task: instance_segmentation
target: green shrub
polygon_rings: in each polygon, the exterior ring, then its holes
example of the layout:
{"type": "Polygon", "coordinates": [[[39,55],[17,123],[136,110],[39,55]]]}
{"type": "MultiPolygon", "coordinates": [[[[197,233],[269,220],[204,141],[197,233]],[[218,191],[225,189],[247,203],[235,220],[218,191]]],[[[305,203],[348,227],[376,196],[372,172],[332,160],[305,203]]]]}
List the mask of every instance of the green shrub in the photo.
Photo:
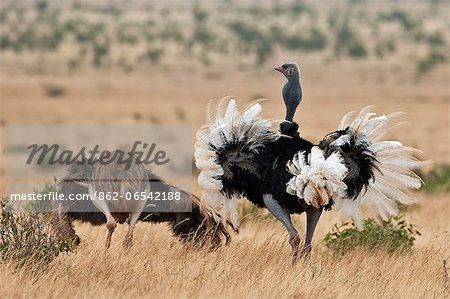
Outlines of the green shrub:
{"type": "Polygon", "coordinates": [[[338,28],[336,34],[335,50],[335,54],[338,56],[343,53],[355,58],[359,58],[367,56],[367,50],[362,42],[351,28],[347,17],[343,22],[338,28]]]}
{"type": "MultiPolygon", "coordinates": [[[[27,206],[27,211],[35,212],[37,213],[41,213],[48,212],[52,210],[52,201],[48,200],[39,200],[37,201],[30,201],[27,206]]],[[[38,190],[34,190],[32,191],[36,194],[48,194],[51,192],[56,192],[56,179],[55,177],[54,182],[50,183],[45,183],[44,187],[42,189],[38,190]]]]}
{"type": "Polygon", "coordinates": [[[37,266],[40,268],[47,265],[57,256],[62,252],[70,252],[75,246],[74,242],[63,234],[58,234],[52,227],[50,221],[46,218],[44,214],[16,212],[8,205],[6,200],[0,200],[0,262],[12,262],[16,267],[29,266],[37,266]]]}
{"type": "Polygon", "coordinates": [[[35,7],[38,12],[42,13],[46,11],[47,11],[48,7],[48,5],[47,1],[43,0],[42,0],[35,2],[35,7]]]}
{"type": "Polygon", "coordinates": [[[273,47],[271,42],[269,38],[264,38],[258,42],[256,46],[257,64],[259,65],[263,65],[273,52],[273,47]]]}
{"type": "Polygon", "coordinates": [[[131,24],[126,24],[121,26],[117,29],[116,36],[117,40],[121,43],[126,44],[130,44],[132,45],[137,43],[139,39],[136,28],[131,24]]]}
{"type": "Polygon", "coordinates": [[[309,37],[306,41],[305,44],[305,48],[309,50],[315,49],[319,50],[325,48],[327,43],[326,37],[319,29],[315,28],[311,28],[309,37]]]}
{"type": "Polygon", "coordinates": [[[193,10],[193,12],[194,18],[197,24],[203,24],[207,20],[209,16],[207,12],[198,6],[196,5],[193,10]]]}
{"type": "Polygon", "coordinates": [[[327,23],[329,28],[333,30],[335,29],[338,24],[339,17],[339,10],[336,10],[334,9],[330,11],[327,17],[327,23]]]}
{"type": "Polygon", "coordinates": [[[409,31],[418,27],[419,23],[419,22],[413,19],[410,15],[403,11],[398,10],[394,10],[394,11],[387,13],[383,13],[379,16],[382,20],[391,21],[395,21],[399,23],[405,30],[409,31]]]}
{"type": "Polygon", "coordinates": [[[270,36],[263,33],[253,26],[245,23],[241,21],[235,21],[228,24],[228,27],[236,36],[241,49],[245,52],[252,50],[256,55],[256,63],[261,66],[273,52],[273,44],[270,36]]]}
{"type": "Polygon", "coordinates": [[[99,67],[103,64],[104,60],[104,58],[108,55],[109,51],[109,44],[106,42],[99,43],[95,42],[93,46],[93,56],[92,63],[95,67],[99,67]]]}
{"type": "Polygon", "coordinates": [[[379,57],[384,57],[387,53],[391,53],[395,51],[396,49],[396,45],[394,41],[392,40],[387,40],[383,41],[379,41],[375,46],[374,50],[375,54],[379,57]]]}
{"type": "Polygon", "coordinates": [[[430,173],[421,176],[424,182],[425,191],[430,193],[435,192],[450,192],[450,165],[442,165],[432,170],[430,173]]]}
{"type": "Polygon", "coordinates": [[[203,46],[209,46],[214,42],[215,38],[213,34],[210,30],[203,26],[197,26],[194,32],[193,37],[193,43],[197,43],[203,46]]]}
{"type": "Polygon", "coordinates": [[[447,59],[445,55],[439,52],[435,51],[431,51],[426,57],[421,60],[418,61],[417,68],[419,75],[422,75],[430,71],[442,63],[445,63],[447,59]]]}
{"type": "MultiPolygon", "coordinates": [[[[293,35],[295,36],[287,37],[281,44],[288,49],[295,50],[301,50],[299,49],[308,50],[320,50],[326,48],[326,38],[324,34],[320,30],[316,28],[311,28],[309,34],[308,38],[302,38],[304,37],[293,35]]],[[[274,33],[272,30],[272,34],[274,33]]]]}
{"type": "Polygon", "coordinates": [[[9,35],[5,33],[3,33],[0,37],[0,50],[5,50],[9,48],[12,48],[12,41],[9,35]]]}
{"type": "Polygon", "coordinates": [[[304,1],[300,0],[294,0],[296,1],[292,1],[292,2],[288,7],[287,11],[289,11],[293,17],[295,17],[303,13],[306,13],[311,11],[307,4],[304,1]]]}
{"type": "Polygon", "coordinates": [[[252,26],[241,21],[235,21],[228,24],[228,28],[235,34],[240,41],[246,43],[250,43],[258,41],[263,39],[264,38],[262,33],[256,28],[252,26]]]}
{"type": "Polygon", "coordinates": [[[164,41],[168,41],[172,40],[173,41],[178,42],[182,41],[184,37],[183,36],[182,32],[178,25],[174,23],[170,24],[168,24],[163,28],[159,34],[160,39],[164,41]]]}
{"type": "Polygon", "coordinates": [[[258,4],[253,4],[245,10],[245,13],[250,15],[256,18],[264,18],[269,17],[268,14],[270,13],[269,10],[262,6],[258,4]]]}
{"type": "Polygon", "coordinates": [[[284,31],[281,27],[274,25],[270,27],[270,39],[275,42],[282,44],[286,41],[287,37],[285,36],[284,31]]]}
{"type": "Polygon", "coordinates": [[[152,63],[158,63],[162,57],[164,53],[164,50],[159,48],[157,49],[149,49],[146,54],[147,59],[152,63]]]}
{"type": "Polygon", "coordinates": [[[349,44],[355,39],[355,35],[353,31],[351,29],[347,20],[346,19],[338,28],[336,34],[336,40],[335,49],[338,54],[349,44]]]}
{"type": "Polygon", "coordinates": [[[413,225],[409,224],[399,216],[392,217],[387,221],[383,221],[380,225],[372,219],[364,220],[363,230],[359,230],[354,223],[345,223],[341,225],[335,225],[332,231],[326,234],[324,238],[324,242],[327,247],[338,251],[344,253],[356,247],[364,247],[372,250],[377,249],[381,249],[386,250],[390,253],[397,252],[403,252],[411,249],[415,240],[415,236],[421,234],[415,229],[413,225]]]}
{"type": "Polygon", "coordinates": [[[348,52],[349,56],[357,58],[359,58],[367,56],[367,51],[364,46],[360,41],[358,41],[354,40],[348,47],[348,52]]]}
{"type": "Polygon", "coordinates": [[[105,35],[105,24],[101,23],[90,23],[85,19],[78,19],[74,21],[76,25],[74,34],[76,39],[79,43],[93,43],[96,41],[97,37],[101,35],[105,35]]]}
{"type": "Polygon", "coordinates": [[[362,4],[367,1],[363,0],[348,0],[348,3],[351,5],[357,5],[362,4]]]}
{"type": "Polygon", "coordinates": [[[438,46],[445,45],[445,39],[442,33],[443,32],[437,31],[428,36],[427,40],[430,46],[438,46]]]}

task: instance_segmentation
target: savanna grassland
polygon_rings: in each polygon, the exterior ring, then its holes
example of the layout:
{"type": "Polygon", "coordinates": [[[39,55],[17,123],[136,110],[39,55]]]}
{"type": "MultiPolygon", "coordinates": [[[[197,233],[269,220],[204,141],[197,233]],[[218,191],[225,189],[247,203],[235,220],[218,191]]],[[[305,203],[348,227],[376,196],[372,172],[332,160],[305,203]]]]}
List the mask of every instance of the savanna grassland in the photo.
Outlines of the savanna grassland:
{"type": "MultiPolygon", "coordinates": [[[[298,61],[302,72],[303,100],[295,116],[303,137],[318,142],[327,132],[334,131],[343,114],[373,104],[380,113],[405,112],[405,124],[387,135],[422,150],[433,163],[425,171],[427,187],[416,193],[418,204],[402,211],[406,220],[421,232],[410,251],[389,253],[382,248],[357,248],[341,253],[325,247],[323,238],[342,217],[334,212],[324,213],[317,229],[312,256],[292,267],[287,235],[281,224],[268,217],[266,211],[248,208],[238,235],[234,236],[230,245],[211,252],[182,245],[174,238],[164,224],[153,225],[140,223],[136,227],[135,246],[127,252],[122,249],[121,242],[127,229],[119,225],[109,252],[103,250],[107,228],[75,223],[83,243],[72,252],[59,254],[45,269],[16,268],[12,263],[0,263],[0,297],[211,297],[378,298],[446,298],[450,297],[450,178],[444,169],[436,178],[429,173],[450,164],[449,4],[441,1],[384,1],[380,3],[368,1],[246,1],[242,3],[235,1],[136,1],[128,2],[106,1],[1,1],[0,6],[0,107],[2,146],[5,124],[16,123],[84,124],[185,123],[192,125],[193,136],[203,122],[207,101],[233,95],[244,104],[258,98],[268,98],[263,104],[263,116],[277,120],[285,115],[280,93],[284,79],[272,69],[285,61],[298,61]]],[[[305,216],[294,216],[299,231],[305,232],[305,216]]],[[[0,191],[4,187],[3,159],[0,159],[0,191]]],[[[194,176],[193,193],[200,194],[194,176]]]]}

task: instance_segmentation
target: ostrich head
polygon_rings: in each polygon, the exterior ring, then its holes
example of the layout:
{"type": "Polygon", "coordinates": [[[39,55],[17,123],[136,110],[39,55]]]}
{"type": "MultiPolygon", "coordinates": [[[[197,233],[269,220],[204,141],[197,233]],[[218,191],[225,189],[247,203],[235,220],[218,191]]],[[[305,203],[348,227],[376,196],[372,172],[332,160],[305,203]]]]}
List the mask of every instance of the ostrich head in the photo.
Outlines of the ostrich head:
{"type": "Polygon", "coordinates": [[[285,62],[287,63],[283,63],[281,66],[273,68],[283,74],[288,80],[294,79],[298,79],[300,75],[300,71],[298,66],[297,63],[291,62],[285,62]]]}
{"type": "Polygon", "coordinates": [[[215,220],[209,211],[202,206],[200,199],[192,195],[192,212],[188,213],[173,213],[170,221],[173,233],[180,238],[182,242],[192,242],[193,244],[201,247],[208,246],[212,249],[216,249],[222,245],[222,237],[225,237],[225,242],[226,246],[230,242],[231,237],[227,230],[226,226],[222,223],[215,220]]]}
{"type": "Polygon", "coordinates": [[[284,86],[282,92],[283,99],[286,107],[286,121],[293,122],[293,118],[296,110],[302,98],[302,91],[299,79],[300,75],[300,71],[296,63],[285,63],[280,66],[273,68],[282,73],[286,77],[288,81],[284,86]]]}

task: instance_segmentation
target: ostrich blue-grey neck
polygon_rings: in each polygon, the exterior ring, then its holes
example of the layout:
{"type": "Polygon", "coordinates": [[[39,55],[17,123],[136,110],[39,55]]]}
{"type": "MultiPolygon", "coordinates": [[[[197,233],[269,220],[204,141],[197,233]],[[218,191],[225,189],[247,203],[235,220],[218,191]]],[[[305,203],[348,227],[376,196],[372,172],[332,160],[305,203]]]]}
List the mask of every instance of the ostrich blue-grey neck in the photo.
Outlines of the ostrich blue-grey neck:
{"type": "Polygon", "coordinates": [[[295,113],[298,106],[301,101],[302,97],[302,91],[298,73],[294,73],[290,78],[289,77],[287,82],[284,86],[282,92],[283,99],[286,107],[286,113],[285,120],[292,122],[295,113]]]}

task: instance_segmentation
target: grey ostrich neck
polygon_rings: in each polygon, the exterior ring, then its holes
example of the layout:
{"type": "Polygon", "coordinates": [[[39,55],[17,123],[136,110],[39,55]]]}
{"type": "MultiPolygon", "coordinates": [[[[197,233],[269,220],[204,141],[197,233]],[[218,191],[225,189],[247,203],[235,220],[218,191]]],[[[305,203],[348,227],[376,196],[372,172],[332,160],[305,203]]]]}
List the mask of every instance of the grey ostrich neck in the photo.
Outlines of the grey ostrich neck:
{"type": "Polygon", "coordinates": [[[285,120],[291,122],[293,121],[293,117],[300,102],[302,97],[302,92],[298,74],[293,74],[288,80],[284,86],[282,92],[283,97],[286,108],[286,115],[285,120]]]}

